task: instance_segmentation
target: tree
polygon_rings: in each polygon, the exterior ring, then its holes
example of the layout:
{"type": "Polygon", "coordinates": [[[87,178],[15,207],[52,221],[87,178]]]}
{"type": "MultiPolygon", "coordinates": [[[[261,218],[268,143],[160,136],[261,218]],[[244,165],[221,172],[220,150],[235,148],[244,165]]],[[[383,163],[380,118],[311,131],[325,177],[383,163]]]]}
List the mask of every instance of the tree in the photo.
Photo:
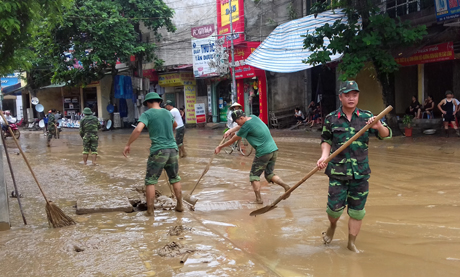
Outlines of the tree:
{"type": "Polygon", "coordinates": [[[2,0],[0,3],[0,75],[4,75],[20,69],[29,68],[31,59],[33,59],[34,53],[30,46],[32,39],[37,31],[41,30],[44,20],[49,25],[57,24],[62,18],[62,8],[69,4],[69,0],[2,0]]]}
{"type": "MultiPolygon", "coordinates": [[[[358,73],[365,67],[366,63],[372,63],[376,71],[376,76],[382,88],[382,97],[385,105],[395,105],[395,91],[393,81],[393,73],[400,68],[394,59],[404,48],[412,46],[421,41],[426,33],[426,26],[412,27],[409,22],[402,22],[399,18],[395,19],[390,18],[387,13],[381,13],[373,0],[347,0],[338,2],[338,6],[343,7],[349,23],[342,23],[339,19],[331,25],[327,24],[316,29],[314,33],[305,35],[304,47],[314,53],[303,62],[314,65],[325,64],[330,61],[330,55],[339,53],[344,55],[337,69],[341,74],[339,78],[343,81],[355,78],[358,73]],[[324,46],[324,38],[330,39],[330,45],[324,46]]],[[[390,124],[393,117],[389,116],[390,124]]],[[[394,109],[391,114],[394,115],[394,109]]]]}
{"type": "MultiPolygon", "coordinates": [[[[152,61],[162,64],[155,54],[155,44],[151,42],[143,42],[140,27],[141,22],[148,28],[156,33],[161,27],[166,27],[168,31],[176,31],[171,19],[174,13],[162,0],[75,0],[74,5],[65,11],[63,24],[55,30],[52,36],[41,40],[49,46],[46,55],[54,59],[54,83],[65,82],[71,85],[84,85],[100,79],[106,74],[110,73],[114,79],[117,74],[116,62],[128,62],[133,54],[141,60],[152,61]],[[71,60],[63,54],[69,51],[73,54],[71,60]]],[[[112,95],[114,81],[112,84],[112,95]]]]}

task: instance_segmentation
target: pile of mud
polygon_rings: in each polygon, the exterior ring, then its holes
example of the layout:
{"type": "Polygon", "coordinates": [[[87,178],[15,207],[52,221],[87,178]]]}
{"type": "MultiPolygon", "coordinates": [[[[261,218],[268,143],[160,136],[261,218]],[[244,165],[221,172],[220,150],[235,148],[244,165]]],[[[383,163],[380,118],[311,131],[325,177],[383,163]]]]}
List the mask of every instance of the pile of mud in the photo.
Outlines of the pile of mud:
{"type": "Polygon", "coordinates": [[[170,236],[179,236],[184,232],[188,231],[192,231],[193,229],[191,227],[187,227],[182,225],[177,225],[179,226],[174,226],[170,228],[169,233],[170,236]]]}
{"type": "Polygon", "coordinates": [[[186,254],[186,253],[190,253],[195,251],[194,250],[188,249],[181,245],[180,243],[176,242],[171,242],[158,250],[158,255],[162,257],[174,257],[186,254]]]}

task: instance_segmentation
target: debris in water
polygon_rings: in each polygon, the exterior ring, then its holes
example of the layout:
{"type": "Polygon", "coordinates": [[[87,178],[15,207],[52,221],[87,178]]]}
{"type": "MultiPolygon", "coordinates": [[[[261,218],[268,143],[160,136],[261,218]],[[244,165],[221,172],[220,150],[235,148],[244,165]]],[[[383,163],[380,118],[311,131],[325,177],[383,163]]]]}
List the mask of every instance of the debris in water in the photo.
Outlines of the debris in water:
{"type": "Polygon", "coordinates": [[[159,249],[158,252],[159,256],[164,257],[175,257],[179,255],[184,255],[182,254],[194,252],[194,250],[187,249],[183,247],[180,243],[176,242],[172,242],[159,249]]]}
{"type": "Polygon", "coordinates": [[[178,225],[178,226],[171,227],[169,231],[169,235],[172,236],[177,236],[181,235],[184,231],[191,231],[192,229],[191,227],[187,227],[182,225],[178,225]]]}
{"type": "Polygon", "coordinates": [[[74,248],[75,252],[83,252],[84,250],[84,249],[76,245],[74,245],[74,248]]]}

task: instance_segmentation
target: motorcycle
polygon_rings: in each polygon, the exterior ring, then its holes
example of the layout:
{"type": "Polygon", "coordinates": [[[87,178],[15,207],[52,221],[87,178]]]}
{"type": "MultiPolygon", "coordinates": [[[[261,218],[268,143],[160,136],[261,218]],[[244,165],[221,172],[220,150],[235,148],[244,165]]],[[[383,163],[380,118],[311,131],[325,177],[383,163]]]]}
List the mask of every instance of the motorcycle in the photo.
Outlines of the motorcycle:
{"type": "MultiPolygon", "coordinates": [[[[14,137],[17,139],[19,139],[20,135],[20,131],[18,125],[16,124],[16,120],[12,121],[7,123],[10,125],[9,126],[13,132],[14,137]]],[[[11,135],[5,124],[3,127],[2,125],[3,133],[4,138],[11,137],[11,135]]]]}

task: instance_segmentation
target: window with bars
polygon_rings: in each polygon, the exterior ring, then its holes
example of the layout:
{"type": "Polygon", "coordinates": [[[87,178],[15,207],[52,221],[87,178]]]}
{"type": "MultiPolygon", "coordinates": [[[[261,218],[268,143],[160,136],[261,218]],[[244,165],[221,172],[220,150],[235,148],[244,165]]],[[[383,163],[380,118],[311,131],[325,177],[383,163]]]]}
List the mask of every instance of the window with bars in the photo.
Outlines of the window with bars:
{"type": "Polygon", "coordinates": [[[382,0],[382,7],[389,15],[389,16],[393,18],[402,16],[420,11],[426,8],[433,7],[435,2],[432,0],[382,0]]]}

